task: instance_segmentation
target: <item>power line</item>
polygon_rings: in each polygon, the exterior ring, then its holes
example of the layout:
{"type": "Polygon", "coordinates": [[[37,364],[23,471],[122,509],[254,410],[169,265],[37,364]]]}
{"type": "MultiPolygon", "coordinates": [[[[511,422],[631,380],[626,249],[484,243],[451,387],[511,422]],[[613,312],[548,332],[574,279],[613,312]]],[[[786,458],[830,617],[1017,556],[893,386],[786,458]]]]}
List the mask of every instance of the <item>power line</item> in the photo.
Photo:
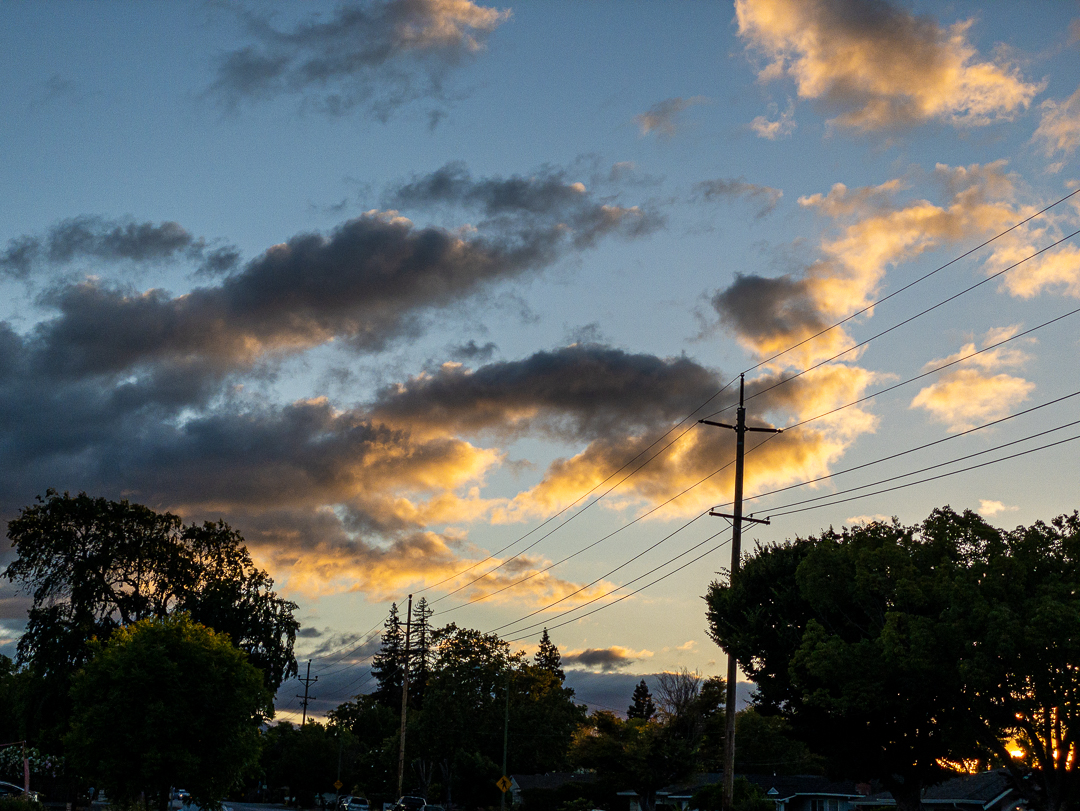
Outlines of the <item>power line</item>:
{"type": "MultiPolygon", "coordinates": [[[[652,456],[578,512],[531,544],[511,557],[503,561],[480,576],[432,601],[433,604],[449,597],[482,580],[495,571],[500,569],[532,548],[588,509],[651,462],[696,427],[695,423],[678,435],[652,456]]],[[[694,415],[734,383],[734,378],[710,397],[633,458],[573,502],[524,536],[499,550],[484,560],[489,560],[557,517],[627,468],[694,415]]],[[[421,590],[432,588],[474,568],[485,561],[481,561],[467,569],[434,585],[421,590]]]]}
{"type": "MultiPolygon", "coordinates": [[[[1020,417],[1080,395],[1080,390],[1041,404],[939,439],[845,469],[747,497],[747,500],[759,499],[840,476],[947,442],[1020,417]]],[[[713,507],[715,509],[729,505],[733,502],[725,502],[713,507]]]]}
{"type": "MultiPolygon", "coordinates": [[[[579,605],[561,612],[553,618],[557,619],[569,615],[601,600],[652,574],[713,540],[728,530],[722,529],[686,550],[628,581],[579,605]]],[[[543,626],[548,628],[559,627],[551,625],[547,622],[537,622],[511,632],[517,634],[529,629],[543,626]]]]}
{"type": "MultiPolygon", "coordinates": [[[[679,572],[726,545],[729,541],[723,541],[700,555],[645,585],[611,602],[575,618],[567,620],[561,623],[545,626],[550,630],[558,628],[592,615],[600,611],[611,607],[633,596],[679,572]]],[[[536,632],[508,640],[508,642],[517,642],[539,635],[536,632]]]]}
{"type": "MultiPolygon", "coordinates": [[[[1080,228],[1067,236],[1062,238],[1032,254],[945,299],[930,306],[904,320],[877,333],[859,343],[847,348],[832,356],[816,363],[750,395],[747,399],[753,399],[834,361],[869,344],[873,341],[902,327],[1014,269],[1047,251],[1080,234],[1080,228]]],[[[733,406],[728,406],[710,415],[715,416],[730,410],[733,406]]]]}
{"type": "Polygon", "coordinates": [[[927,279],[972,254],[1076,195],[1080,192],[1079,188],[971,249],[909,283],[816,333],[744,370],[744,374],[755,370],[776,359],[837,328],[927,279]]]}
{"type": "Polygon", "coordinates": [[[1024,456],[1071,442],[1080,439],[1080,435],[1071,437],[1004,457],[943,474],[869,493],[838,500],[833,502],[800,508],[771,514],[772,518],[835,505],[894,491],[955,475],[1024,456]]]}
{"type": "Polygon", "coordinates": [[[577,595],[600,582],[635,561],[662,544],[706,515],[708,512],[703,512],[628,560],[589,583],[555,601],[551,602],[516,620],[494,628],[488,633],[493,633],[547,610],[577,595]]]}
{"type": "Polygon", "coordinates": [[[771,516],[779,514],[774,510],[785,510],[790,507],[835,498],[836,496],[854,492],[923,473],[1000,450],[1024,442],[1075,426],[1080,424],[1080,420],[1076,420],[1050,429],[1042,431],[989,448],[905,473],[889,477],[876,481],[827,494],[789,503],[769,510],[761,510],[771,516]]]}

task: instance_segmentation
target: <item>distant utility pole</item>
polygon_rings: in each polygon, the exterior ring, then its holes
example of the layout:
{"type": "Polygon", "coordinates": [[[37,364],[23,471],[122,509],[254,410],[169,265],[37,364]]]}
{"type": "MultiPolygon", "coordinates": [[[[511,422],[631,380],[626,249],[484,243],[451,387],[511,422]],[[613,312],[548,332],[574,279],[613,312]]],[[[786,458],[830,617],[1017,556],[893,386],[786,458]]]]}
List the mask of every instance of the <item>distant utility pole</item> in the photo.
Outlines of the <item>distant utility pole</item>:
{"type": "Polygon", "coordinates": [[[311,677],[310,673],[311,663],[310,658],[307,664],[306,677],[297,679],[304,684],[305,690],[303,696],[297,695],[298,698],[302,698],[303,709],[302,718],[302,728],[306,723],[306,714],[308,706],[309,698],[313,700],[317,697],[309,695],[309,688],[310,684],[318,681],[318,677],[311,677]]]}
{"type": "MultiPolygon", "coordinates": [[[[768,520],[743,517],[743,493],[745,434],[749,431],[755,432],[780,433],[782,429],[747,427],[745,423],[744,390],[744,375],[740,373],[739,406],[737,410],[736,424],[732,425],[702,419],[699,423],[733,429],[737,437],[735,475],[734,510],[732,515],[710,511],[710,515],[731,519],[733,523],[731,551],[730,581],[732,584],[740,568],[741,556],[741,531],[743,522],[769,524],[768,520]]],[[[726,691],[725,739],[722,802],[723,811],[731,811],[733,804],[737,663],[731,652],[727,652],[728,660],[726,691]]]]}
{"type": "Polygon", "coordinates": [[[405,649],[402,663],[403,673],[400,737],[397,790],[398,797],[402,796],[406,733],[406,719],[408,695],[411,618],[412,594],[408,598],[408,604],[406,624],[405,649]]]}

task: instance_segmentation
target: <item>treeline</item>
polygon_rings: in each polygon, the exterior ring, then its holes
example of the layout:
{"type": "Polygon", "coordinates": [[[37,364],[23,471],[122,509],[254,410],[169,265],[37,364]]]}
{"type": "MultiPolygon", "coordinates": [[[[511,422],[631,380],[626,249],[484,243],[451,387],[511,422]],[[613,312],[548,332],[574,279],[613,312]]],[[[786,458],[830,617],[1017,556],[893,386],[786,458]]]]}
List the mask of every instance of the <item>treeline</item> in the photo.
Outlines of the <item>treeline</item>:
{"type": "MultiPolygon", "coordinates": [[[[335,708],[324,722],[310,721],[301,728],[289,723],[276,724],[266,735],[262,770],[271,786],[287,787],[301,805],[311,803],[340,777],[343,792],[361,794],[376,803],[397,797],[401,710],[405,663],[409,661],[409,688],[403,790],[425,796],[430,802],[471,808],[497,805],[505,733],[508,773],[525,775],[574,770],[588,775],[559,789],[526,792],[529,811],[561,811],[578,806],[613,810],[627,805],[617,792],[634,789],[645,808],[653,808],[657,790],[699,771],[718,771],[722,762],[724,738],[724,679],[706,679],[685,670],[657,675],[655,698],[643,679],[629,698],[625,715],[603,709],[589,714],[566,685],[559,650],[544,630],[537,652],[530,658],[495,635],[451,625],[432,629],[427,605],[422,599],[413,613],[409,656],[405,654],[403,629],[396,605],[391,609],[372,668],[375,689],[335,708]]],[[[752,709],[739,713],[740,757],[737,765],[741,773],[817,773],[820,761],[789,735],[784,719],[764,717],[752,709]]]]}

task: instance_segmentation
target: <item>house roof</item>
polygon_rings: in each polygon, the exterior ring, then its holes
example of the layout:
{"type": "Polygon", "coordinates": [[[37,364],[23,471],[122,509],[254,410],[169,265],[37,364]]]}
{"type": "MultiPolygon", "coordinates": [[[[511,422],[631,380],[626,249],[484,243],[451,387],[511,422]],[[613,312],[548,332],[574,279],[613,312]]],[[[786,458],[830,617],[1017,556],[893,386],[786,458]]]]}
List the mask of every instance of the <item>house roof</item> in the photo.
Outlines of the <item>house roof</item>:
{"type": "Polygon", "coordinates": [[[509,776],[518,789],[522,790],[541,789],[556,789],[571,783],[593,783],[599,778],[595,773],[587,772],[552,772],[545,774],[521,775],[515,774],[509,776]]]}
{"type": "Polygon", "coordinates": [[[925,790],[922,800],[924,804],[959,804],[982,807],[988,805],[1011,789],[1008,773],[1003,769],[968,775],[962,775],[925,790]]]}
{"type": "MultiPolygon", "coordinates": [[[[833,781],[823,776],[813,775],[784,775],[780,776],[758,775],[741,775],[764,790],[771,800],[783,800],[797,796],[842,797],[862,797],[853,781],[833,781]]],[[[685,781],[660,789],[657,794],[675,798],[689,797],[701,787],[722,782],[723,773],[702,773],[693,776],[685,781]]]]}

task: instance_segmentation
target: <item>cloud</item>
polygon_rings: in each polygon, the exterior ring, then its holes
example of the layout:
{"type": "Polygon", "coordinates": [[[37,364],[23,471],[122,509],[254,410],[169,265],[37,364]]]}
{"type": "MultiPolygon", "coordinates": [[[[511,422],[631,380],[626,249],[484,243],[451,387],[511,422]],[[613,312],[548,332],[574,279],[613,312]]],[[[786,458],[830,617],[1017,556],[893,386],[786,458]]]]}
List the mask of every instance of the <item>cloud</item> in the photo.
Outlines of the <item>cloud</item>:
{"type": "Polygon", "coordinates": [[[839,114],[832,121],[841,126],[870,131],[936,120],[967,126],[984,125],[1000,119],[1007,120],[1028,106],[1043,85],[1025,82],[1017,69],[1006,62],[981,60],[968,38],[972,21],[963,21],[945,28],[929,17],[917,16],[881,0],[735,0],[738,31],[749,49],[765,57],[758,77],[763,83],[790,76],[801,98],[818,100],[839,114]]]}
{"type": "Polygon", "coordinates": [[[1006,506],[1002,501],[992,500],[980,499],[980,505],[979,510],[980,514],[989,517],[1004,512],[1009,512],[1016,511],[1020,508],[1016,506],[1006,506]]]}
{"type": "MultiPolygon", "coordinates": [[[[820,213],[836,224],[836,231],[827,232],[820,241],[817,258],[798,273],[788,273],[773,277],[739,273],[733,285],[712,295],[712,303],[724,324],[733,331],[744,346],[764,358],[814,336],[828,326],[871,304],[889,267],[914,258],[932,248],[970,238],[974,234],[989,234],[1012,225],[1026,211],[1012,205],[1013,185],[1002,161],[990,165],[953,168],[939,165],[932,176],[948,198],[942,206],[920,198],[902,203],[897,200],[905,185],[897,178],[877,186],[852,189],[838,183],[826,194],[815,194],[799,198],[800,206],[820,213]]],[[[805,344],[779,363],[807,365],[832,356],[854,344],[847,332],[839,327],[805,344]]]]}
{"type": "Polygon", "coordinates": [[[384,121],[400,106],[422,98],[443,99],[446,94],[444,86],[447,73],[484,49],[487,36],[510,17],[510,12],[482,6],[467,0],[369,0],[339,7],[327,20],[314,15],[287,30],[279,30],[263,18],[249,15],[245,21],[253,43],[223,55],[209,91],[231,107],[244,100],[289,96],[300,98],[304,106],[329,114],[342,114],[361,107],[384,121]]]}
{"type": "Polygon", "coordinates": [[[1040,106],[1042,116],[1040,124],[1032,138],[1033,142],[1041,142],[1045,153],[1049,157],[1057,153],[1072,154],[1080,144],[1080,87],[1065,101],[1046,100],[1040,106]]]}
{"type": "MultiPolygon", "coordinates": [[[[910,407],[925,409],[933,419],[946,425],[951,432],[959,432],[1008,415],[1014,406],[1028,399],[1036,384],[1022,378],[1003,373],[989,374],[998,368],[1021,366],[1028,360],[1028,355],[1020,348],[1008,344],[979,354],[944,372],[935,382],[921,390],[911,402],[910,407]]],[[[1020,330],[1017,326],[991,331],[985,335],[981,344],[986,347],[1010,337],[1020,330]]],[[[971,354],[975,351],[975,343],[968,343],[955,355],[929,362],[926,368],[930,369],[971,354]]]]}
{"type": "Polygon", "coordinates": [[[624,669],[634,664],[642,659],[651,658],[653,653],[647,650],[636,651],[618,645],[607,648],[595,649],[591,648],[577,651],[568,651],[562,655],[562,662],[568,666],[580,666],[587,669],[608,672],[624,669]]]}
{"type": "Polygon", "coordinates": [[[573,244],[579,248],[591,247],[600,236],[618,232],[627,237],[643,236],[661,227],[664,221],[659,215],[636,206],[621,206],[607,200],[597,199],[580,180],[570,180],[565,170],[546,166],[533,175],[474,179],[462,162],[452,162],[429,174],[416,176],[388,192],[386,204],[404,208],[458,207],[478,212],[485,218],[480,227],[504,230],[550,229],[555,232],[570,231],[573,235],[573,244]]]}
{"type": "Polygon", "coordinates": [[[677,97],[664,100],[653,105],[647,112],[633,117],[643,136],[654,132],[665,138],[674,137],[679,127],[680,114],[691,106],[707,103],[708,99],[701,96],[696,96],[687,98],[677,97]]]}
{"type": "MultiPolygon", "coordinates": [[[[492,218],[478,229],[420,228],[394,211],[372,211],[341,224],[328,235],[303,232],[271,248],[219,282],[176,296],[158,288],[139,292],[94,278],[54,286],[41,301],[59,314],[39,325],[31,341],[44,371],[62,375],[115,374],[148,368],[153,375],[165,368],[182,368],[188,378],[250,367],[267,356],[294,353],[340,339],[359,351],[379,351],[392,340],[424,331],[424,316],[458,303],[496,283],[543,269],[569,251],[587,249],[608,234],[639,237],[657,227],[657,221],[637,208],[596,201],[578,184],[563,184],[561,196],[553,191],[557,183],[548,177],[539,192],[530,181],[473,181],[458,167],[453,175],[464,184],[462,196],[485,189],[500,198],[488,202],[493,210],[512,214],[492,218]],[[543,210],[530,209],[520,196],[508,202],[508,187],[517,188],[543,210]]],[[[16,265],[26,253],[21,243],[8,249],[16,265]]],[[[108,245],[129,246],[124,232],[108,245]]],[[[176,226],[177,243],[190,239],[176,226]]],[[[92,250],[100,249],[100,240],[90,242],[92,250]]]]}
{"type": "Polygon", "coordinates": [[[847,518],[844,523],[848,526],[863,525],[877,523],[891,524],[893,517],[883,514],[865,514],[847,518]]]}
{"type": "Polygon", "coordinates": [[[744,197],[761,206],[756,216],[762,218],[774,209],[783,195],[782,190],[747,182],[742,178],[736,179],[718,179],[702,181],[694,185],[694,192],[703,200],[707,202],[722,199],[732,199],[740,197],[744,197]]]}
{"type": "Polygon", "coordinates": [[[194,237],[176,222],[151,223],[128,220],[110,220],[93,216],[81,216],[61,221],[54,225],[43,236],[25,235],[9,240],[7,247],[0,255],[0,273],[24,279],[43,266],[57,266],[80,261],[90,261],[110,263],[125,262],[144,265],[183,259],[199,263],[205,272],[221,273],[232,269],[240,257],[233,246],[210,247],[204,239],[194,237]]]}
{"type": "Polygon", "coordinates": [[[770,117],[758,116],[751,121],[749,127],[757,136],[769,140],[774,140],[790,136],[797,127],[794,117],[794,104],[789,100],[787,109],[781,114],[778,107],[775,103],[770,103],[769,107],[770,117]]]}

